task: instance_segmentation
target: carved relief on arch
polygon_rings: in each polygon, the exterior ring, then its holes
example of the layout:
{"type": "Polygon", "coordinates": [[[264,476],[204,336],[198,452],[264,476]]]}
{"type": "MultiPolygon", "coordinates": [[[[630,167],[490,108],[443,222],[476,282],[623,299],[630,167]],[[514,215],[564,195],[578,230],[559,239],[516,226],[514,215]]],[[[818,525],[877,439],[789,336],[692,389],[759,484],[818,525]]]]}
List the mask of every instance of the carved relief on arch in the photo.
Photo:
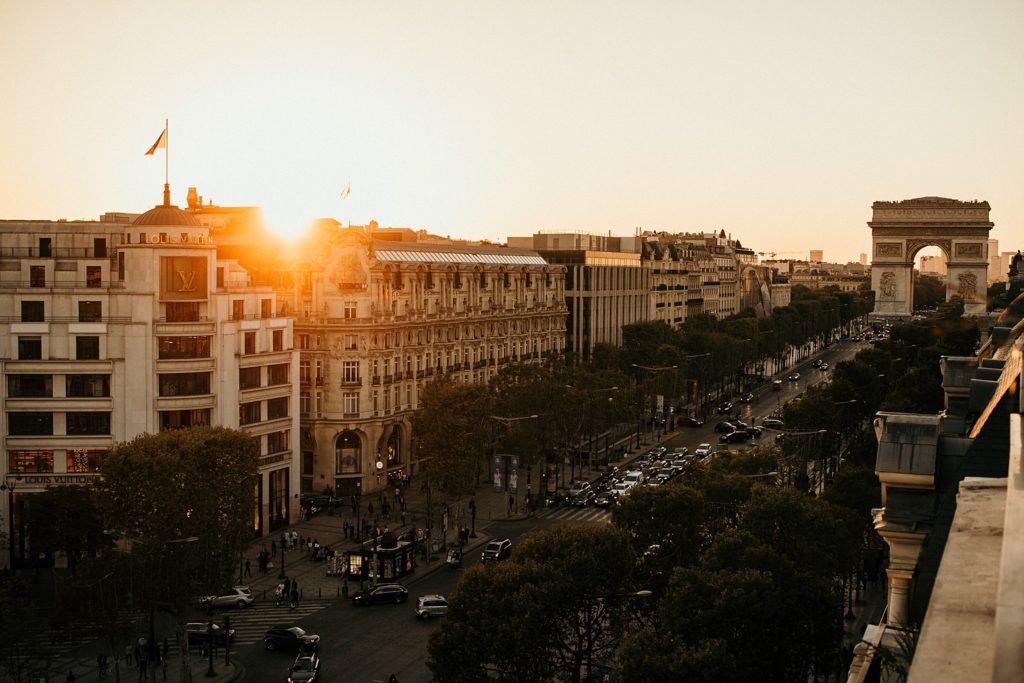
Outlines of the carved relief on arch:
{"type": "Polygon", "coordinates": [[[890,271],[886,271],[881,274],[880,283],[880,293],[883,298],[894,298],[896,293],[896,283],[897,281],[895,272],[890,271]]]}
{"type": "Polygon", "coordinates": [[[980,243],[958,243],[956,246],[956,256],[959,258],[963,257],[968,258],[982,258],[983,254],[983,245],[980,243]]]}
{"type": "Polygon", "coordinates": [[[919,250],[931,246],[939,247],[943,251],[944,255],[948,261],[952,256],[952,249],[951,240],[947,239],[915,239],[907,241],[907,254],[908,258],[913,258],[919,250]]]}
{"type": "Polygon", "coordinates": [[[880,242],[875,245],[875,256],[894,257],[898,257],[902,256],[902,244],[898,242],[880,242]]]}

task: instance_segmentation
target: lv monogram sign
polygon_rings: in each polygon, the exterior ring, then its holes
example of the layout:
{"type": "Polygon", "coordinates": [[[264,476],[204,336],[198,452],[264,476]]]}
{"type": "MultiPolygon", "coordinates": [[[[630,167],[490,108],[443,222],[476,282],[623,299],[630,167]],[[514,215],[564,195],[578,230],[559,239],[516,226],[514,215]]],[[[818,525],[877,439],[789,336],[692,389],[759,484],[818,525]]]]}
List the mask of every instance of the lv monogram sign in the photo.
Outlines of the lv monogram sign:
{"type": "Polygon", "coordinates": [[[161,258],[160,296],[162,300],[181,301],[199,301],[206,300],[208,296],[207,270],[208,266],[207,257],[187,256],[169,256],[161,258]]]}

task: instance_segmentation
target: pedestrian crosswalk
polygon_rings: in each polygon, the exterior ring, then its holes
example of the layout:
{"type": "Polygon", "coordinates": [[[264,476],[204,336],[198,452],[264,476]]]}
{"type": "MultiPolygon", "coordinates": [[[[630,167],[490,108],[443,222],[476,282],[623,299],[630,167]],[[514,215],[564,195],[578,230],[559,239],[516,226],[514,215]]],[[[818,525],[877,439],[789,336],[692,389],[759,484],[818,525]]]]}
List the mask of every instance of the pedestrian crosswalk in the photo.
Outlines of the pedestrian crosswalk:
{"type": "Polygon", "coordinates": [[[595,507],[561,507],[559,508],[547,508],[537,512],[536,516],[540,518],[555,519],[583,523],[611,523],[611,514],[609,510],[595,507]]]}
{"type": "MultiPolygon", "coordinates": [[[[302,619],[332,605],[339,605],[340,601],[336,598],[302,600],[297,608],[290,608],[285,602],[279,606],[272,602],[262,603],[250,609],[229,613],[231,628],[235,629],[235,638],[231,649],[262,641],[268,627],[284,624],[291,626],[302,619]]],[[[217,622],[223,624],[223,614],[217,622]]]]}

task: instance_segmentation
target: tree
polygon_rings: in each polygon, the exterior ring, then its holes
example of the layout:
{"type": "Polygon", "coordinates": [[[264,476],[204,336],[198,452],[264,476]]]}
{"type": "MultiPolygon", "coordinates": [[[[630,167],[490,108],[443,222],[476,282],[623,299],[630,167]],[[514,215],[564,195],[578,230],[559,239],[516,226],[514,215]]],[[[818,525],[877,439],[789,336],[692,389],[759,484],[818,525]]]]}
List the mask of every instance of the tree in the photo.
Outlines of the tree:
{"type": "Polygon", "coordinates": [[[141,435],[130,441],[115,445],[104,462],[95,485],[108,528],[129,544],[132,554],[155,574],[164,563],[171,543],[193,537],[197,539],[190,554],[202,560],[202,571],[197,577],[199,584],[190,586],[195,590],[216,591],[229,584],[237,561],[252,536],[252,520],[258,476],[259,443],[256,439],[240,430],[217,428],[196,428],[141,435]]]}
{"type": "Polygon", "coordinates": [[[689,565],[696,561],[704,540],[705,504],[703,494],[686,486],[671,485],[654,488],[640,486],[623,498],[613,512],[613,524],[628,534],[636,554],[644,557],[649,564],[646,570],[650,575],[661,571],[666,577],[674,567],[689,565]]]}
{"type": "Polygon", "coordinates": [[[49,487],[34,497],[33,505],[28,508],[26,524],[32,531],[33,550],[46,549],[63,552],[67,555],[69,573],[73,575],[77,568],[80,554],[93,554],[112,545],[112,539],[104,531],[104,525],[99,506],[92,487],[70,485],[49,487]]]}

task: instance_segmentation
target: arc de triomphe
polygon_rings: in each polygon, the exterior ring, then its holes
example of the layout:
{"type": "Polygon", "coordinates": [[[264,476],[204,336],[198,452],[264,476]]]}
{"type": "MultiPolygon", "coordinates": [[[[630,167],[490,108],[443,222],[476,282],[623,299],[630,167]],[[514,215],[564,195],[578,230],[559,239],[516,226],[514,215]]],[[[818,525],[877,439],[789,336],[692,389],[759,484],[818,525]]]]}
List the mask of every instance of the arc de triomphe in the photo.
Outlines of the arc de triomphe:
{"type": "Polygon", "coordinates": [[[962,201],[938,197],[924,197],[892,202],[875,201],[872,206],[872,219],[868,224],[872,230],[872,287],[875,293],[875,316],[910,317],[913,311],[913,273],[916,254],[924,247],[937,246],[945,253],[947,265],[947,301],[958,295],[964,300],[964,316],[983,315],[986,310],[988,247],[988,236],[993,224],[989,219],[990,206],[987,201],[962,201]]]}

